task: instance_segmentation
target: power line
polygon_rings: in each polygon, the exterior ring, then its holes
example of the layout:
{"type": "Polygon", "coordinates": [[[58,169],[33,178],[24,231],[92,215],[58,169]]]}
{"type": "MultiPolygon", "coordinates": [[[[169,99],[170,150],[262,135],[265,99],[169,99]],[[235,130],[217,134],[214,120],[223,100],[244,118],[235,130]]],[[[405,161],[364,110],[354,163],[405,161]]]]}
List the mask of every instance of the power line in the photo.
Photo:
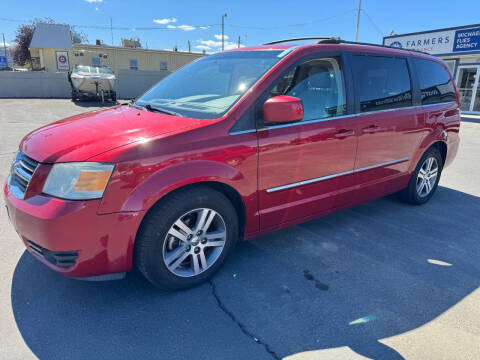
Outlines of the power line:
{"type": "MultiPolygon", "coordinates": [[[[275,30],[285,28],[301,27],[323,22],[349,14],[358,9],[350,9],[330,16],[302,23],[297,23],[266,27],[261,27],[248,25],[234,24],[225,24],[225,26],[236,28],[240,28],[256,30],[275,30]]],[[[92,25],[70,24],[72,26],[84,29],[107,30],[111,31],[115,30],[132,31],[144,31],[167,30],[182,30],[178,26],[164,27],[125,26],[118,26],[114,27],[112,26],[92,25]]],[[[188,25],[198,29],[208,29],[206,28],[221,26],[221,23],[213,23],[215,24],[188,25]]],[[[0,21],[27,23],[33,22],[31,20],[8,18],[0,18],[0,21]]]]}
{"type": "Polygon", "coordinates": [[[333,15],[328,17],[317,19],[307,22],[302,23],[288,24],[277,26],[263,27],[259,27],[247,25],[231,24],[226,25],[232,27],[242,28],[256,30],[273,30],[292,27],[299,27],[311,25],[317,23],[324,22],[336,18],[349,14],[358,9],[350,9],[333,15]]]}
{"type": "Polygon", "coordinates": [[[377,26],[373,20],[368,14],[365,10],[366,9],[362,9],[363,13],[364,12],[368,19],[375,29],[382,37],[385,36],[385,33],[377,26]]]}
{"type": "MultiPolygon", "coordinates": [[[[340,17],[356,12],[359,9],[349,9],[324,18],[316,19],[306,22],[264,27],[238,24],[225,24],[225,26],[236,28],[240,28],[254,30],[275,30],[289,28],[302,27],[328,21],[340,17]]],[[[111,23],[110,26],[92,25],[70,24],[70,26],[83,29],[106,30],[113,32],[113,30],[126,31],[145,31],[168,30],[182,30],[177,26],[163,27],[153,26],[155,27],[135,26],[119,26],[113,27],[111,23]]],[[[212,24],[192,25],[188,25],[196,29],[207,29],[213,27],[219,27],[223,24],[217,23],[212,24]]],[[[24,23],[31,23],[31,20],[8,18],[0,18],[1,21],[24,23]]],[[[366,11],[362,9],[368,19],[377,31],[383,36],[384,34],[373,21],[366,11]]]]}
{"type": "MultiPolygon", "coordinates": [[[[71,26],[78,28],[90,29],[107,30],[125,30],[129,31],[160,30],[182,30],[182,28],[177,27],[157,27],[159,26],[151,27],[145,27],[129,26],[117,27],[109,26],[91,25],[69,24],[71,26]]],[[[14,22],[23,23],[31,23],[33,20],[16,19],[10,18],[0,18],[0,21],[14,22]]],[[[219,26],[222,24],[204,24],[200,25],[187,25],[199,29],[205,28],[209,28],[215,26],[219,26]]]]}

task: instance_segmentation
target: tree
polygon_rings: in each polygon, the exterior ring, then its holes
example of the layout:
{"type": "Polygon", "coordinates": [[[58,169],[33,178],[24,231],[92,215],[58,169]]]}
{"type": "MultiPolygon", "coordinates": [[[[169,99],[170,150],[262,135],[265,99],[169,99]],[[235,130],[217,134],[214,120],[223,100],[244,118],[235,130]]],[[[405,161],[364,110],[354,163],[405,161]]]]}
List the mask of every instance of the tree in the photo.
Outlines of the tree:
{"type": "Polygon", "coordinates": [[[20,25],[17,29],[15,40],[17,44],[15,48],[13,56],[15,63],[20,64],[18,65],[24,66],[26,62],[31,62],[31,57],[29,49],[29,46],[35,29],[33,24],[24,25],[20,25]]]}
{"type": "Polygon", "coordinates": [[[74,25],[71,25],[70,27],[72,35],[72,42],[73,44],[82,43],[88,43],[88,38],[86,34],[82,31],[77,29],[74,25]]]}

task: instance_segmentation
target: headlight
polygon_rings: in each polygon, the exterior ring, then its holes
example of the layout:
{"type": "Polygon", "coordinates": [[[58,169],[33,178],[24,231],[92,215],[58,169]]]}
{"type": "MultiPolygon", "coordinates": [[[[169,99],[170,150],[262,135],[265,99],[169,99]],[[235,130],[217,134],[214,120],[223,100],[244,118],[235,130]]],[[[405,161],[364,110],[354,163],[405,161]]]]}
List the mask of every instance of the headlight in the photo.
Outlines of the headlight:
{"type": "Polygon", "coordinates": [[[114,167],[114,164],[109,164],[90,162],[83,162],[81,163],[62,163],[54,164],[48,176],[43,188],[43,193],[56,197],[73,200],[88,199],[96,199],[102,197],[114,167]]]}

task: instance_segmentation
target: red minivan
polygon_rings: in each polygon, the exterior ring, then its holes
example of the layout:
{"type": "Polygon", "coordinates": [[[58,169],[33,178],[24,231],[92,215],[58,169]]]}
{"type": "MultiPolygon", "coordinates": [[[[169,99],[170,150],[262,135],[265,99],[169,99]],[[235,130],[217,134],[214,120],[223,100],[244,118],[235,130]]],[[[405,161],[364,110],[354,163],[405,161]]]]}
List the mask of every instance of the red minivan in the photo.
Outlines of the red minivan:
{"type": "Polygon", "coordinates": [[[434,195],[443,168],[453,161],[458,149],[460,120],[459,99],[447,66],[441,60],[423,53],[374,45],[353,43],[332,38],[305,45],[276,42],[261,46],[232,50],[201,58],[172,74],[130,103],[67,118],[31,132],[21,142],[4,190],[9,217],[28,250],[43,263],[62,274],[81,279],[111,279],[123,277],[135,264],[149,281],[160,287],[174,289],[189,287],[204,281],[219,269],[238,239],[246,239],[397,192],[403,200],[413,204],[423,204],[434,195]]]}

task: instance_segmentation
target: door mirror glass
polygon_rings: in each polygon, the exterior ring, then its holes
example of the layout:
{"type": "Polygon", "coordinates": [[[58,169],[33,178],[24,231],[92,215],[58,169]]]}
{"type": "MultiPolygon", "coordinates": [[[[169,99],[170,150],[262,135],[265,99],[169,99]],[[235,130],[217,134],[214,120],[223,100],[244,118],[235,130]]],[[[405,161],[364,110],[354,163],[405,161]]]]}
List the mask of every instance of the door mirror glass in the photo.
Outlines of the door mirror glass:
{"type": "Polygon", "coordinates": [[[303,119],[303,106],[302,101],[298,98],[290,96],[280,95],[282,96],[276,96],[269,99],[264,103],[263,107],[264,121],[268,123],[282,123],[300,121],[303,119]]]}

